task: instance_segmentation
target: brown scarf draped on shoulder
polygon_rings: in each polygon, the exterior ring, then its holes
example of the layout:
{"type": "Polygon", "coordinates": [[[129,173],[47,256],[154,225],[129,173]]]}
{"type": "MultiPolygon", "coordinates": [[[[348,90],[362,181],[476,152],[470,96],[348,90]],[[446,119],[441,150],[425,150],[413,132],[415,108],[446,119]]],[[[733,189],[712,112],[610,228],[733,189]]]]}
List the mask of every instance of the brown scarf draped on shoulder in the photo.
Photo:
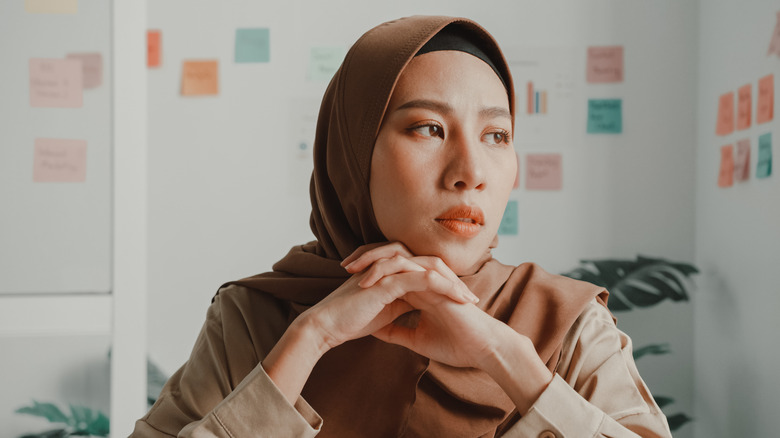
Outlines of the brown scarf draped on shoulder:
{"type": "MultiPolygon", "coordinates": [[[[293,318],[340,286],[349,276],[338,263],[361,245],[386,240],[376,225],[368,190],[370,162],[374,144],[387,105],[399,75],[421,47],[442,28],[450,26],[472,39],[491,59],[508,87],[510,108],[514,115],[514,96],[509,69],[494,39],[480,25],[463,18],[415,16],[385,23],[364,34],[350,50],[327,89],[319,112],[314,149],[314,170],[311,182],[311,227],[318,240],[294,248],[267,273],[233,282],[289,302],[293,318]]],[[[326,353],[315,367],[301,394],[324,419],[321,437],[477,437],[497,435],[516,417],[513,403],[490,377],[481,371],[451,367],[428,359],[399,346],[388,344],[369,336],[346,343],[326,353]]],[[[607,291],[589,284],[548,274],[531,263],[516,268],[503,265],[489,257],[478,272],[462,279],[480,299],[480,308],[529,337],[550,369],[554,370],[565,334],[587,304],[596,297],[604,304],[607,291]]]]}

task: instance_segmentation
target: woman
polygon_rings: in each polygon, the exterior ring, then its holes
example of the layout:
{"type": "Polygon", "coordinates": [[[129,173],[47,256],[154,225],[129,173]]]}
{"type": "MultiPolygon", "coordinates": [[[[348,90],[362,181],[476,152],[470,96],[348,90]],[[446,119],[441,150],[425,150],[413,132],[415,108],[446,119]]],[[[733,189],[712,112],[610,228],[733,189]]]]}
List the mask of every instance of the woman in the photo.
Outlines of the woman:
{"type": "Polygon", "coordinates": [[[137,423],[133,436],[318,436],[322,437],[671,436],[666,421],[637,372],[631,357],[630,338],[618,331],[604,304],[608,293],[590,284],[547,274],[535,265],[505,266],[491,258],[499,224],[514,181],[517,165],[512,144],[514,97],[510,71],[493,38],[470,20],[444,17],[412,17],[386,23],[369,31],[351,48],[323,98],[315,141],[311,226],[317,241],[294,248],[267,273],[227,284],[216,294],[190,360],[170,379],[153,409],[137,423]]]}

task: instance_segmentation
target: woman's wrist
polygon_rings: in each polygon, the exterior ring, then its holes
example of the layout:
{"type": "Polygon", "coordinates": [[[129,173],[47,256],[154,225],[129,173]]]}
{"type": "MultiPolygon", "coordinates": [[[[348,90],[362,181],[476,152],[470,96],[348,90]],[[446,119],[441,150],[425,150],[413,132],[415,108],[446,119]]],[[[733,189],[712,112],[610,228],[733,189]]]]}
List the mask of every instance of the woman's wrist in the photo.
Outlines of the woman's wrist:
{"type": "Polygon", "coordinates": [[[488,349],[488,354],[484,356],[479,367],[494,379],[515,404],[520,414],[524,415],[544,391],[554,376],[539,357],[532,342],[526,337],[518,333],[501,322],[500,335],[494,338],[496,342],[488,349]]]}

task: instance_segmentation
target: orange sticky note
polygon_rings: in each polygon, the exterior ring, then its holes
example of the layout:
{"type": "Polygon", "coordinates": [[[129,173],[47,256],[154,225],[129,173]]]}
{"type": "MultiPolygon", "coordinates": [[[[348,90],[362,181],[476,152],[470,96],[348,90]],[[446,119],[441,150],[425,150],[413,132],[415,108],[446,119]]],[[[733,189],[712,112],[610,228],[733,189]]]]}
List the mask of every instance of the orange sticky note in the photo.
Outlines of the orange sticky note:
{"type": "Polygon", "coordinates": [[[147,67],[159,67],[161,64],[161,31],[157,30],[147,30],[147,67]]]}
{"type": "Polygon", "coordinates": [[[745,181],[749,179],[750,167],[750,141],[748,137],[737,142],[736,158],[734,172],[734,177],[736,181],[745,181]]]}
{"type": "Polygon", "coordinates": [[[81,62],[74,59],[54,59],[32,58],[29,61],[30,88],[30,106],[38,107],[80,108],[83,104],[82,69],[81,62]]]}
{"type": "Polygon", "coordinates": [[[526,190],[560,190],[562,187],[562,155],[558,153],[551,153],[549,154],[528,154],[526,157],[526,190]]]}
{"type": "Polygon", "coordinates": [[[517,166],[516,177],[513,185],[513,189],[518,189],[520,185],[520,158],[518,153],[516,153],[516,160],[517,166]]]}
{"type": "Polygon", "coordinates": [[[218,61],[213,60],[207,61],[184,61],[183,65],[181,94],[186,96],[205,95],[218,95],[218,61]]]}
{"type": "Polygon", "coordinates": [[[729,144],[721,147],[721,160],[718,181],[718,187],[730,187],[733,185],[734,169],[734,164],[733,145],[729,144]]]}
{"type": "Polygon", "coordinates": [[[767,122],[773,120],[774,92],[774,85],[773,74],[770,74],[759,79],[758,85],[757,113],[756,118],[757,124],[767,122]]]}
{"type": "Polygon", "coordinates": [[[751,110],[752,106],[752,84],[746,84],[738,89],[737,123],[737,130],[743,130],[750,127],[752,114],[751,110]]]}
{"type": "Polygon", "coordinates": [[[610,83],[623,82],[624,74],[624,48],[621,46],[602,46],[600,47],[589,47],[587,53],[587,68],[586,79],[588,83],[610,83]]]}
{"type": "Polygon", "coordinates": [[[719,102],[716,134],[721,135],[727,135],[734,131],[734,92],[729,92],[720,96],[719,102]]]}
{"type": "Polygon", "coordinates": [[[87,142],[83,140],[65,139],[37,138],[34,145],[33,182],[84,182],[86,177],[86,152],[87,142]]]}
{"type": "Polygon", "coordinates": [[[99,87],[102,83],[103,71],[103,61],[101,53],[75,53],[66,55],[68,59],[75,59],[81,62],[82,70],[82,85],[84,89],[90,89],[99,87]]]}

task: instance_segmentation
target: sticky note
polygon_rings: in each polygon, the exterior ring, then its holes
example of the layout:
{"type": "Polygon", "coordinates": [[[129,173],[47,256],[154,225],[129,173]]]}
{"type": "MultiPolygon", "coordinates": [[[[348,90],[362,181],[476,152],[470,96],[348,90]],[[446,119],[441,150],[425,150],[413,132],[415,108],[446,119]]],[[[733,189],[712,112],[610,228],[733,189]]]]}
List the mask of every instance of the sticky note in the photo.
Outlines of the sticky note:
{"type": "Polygon", "coordinates": [[[516,168],[517,166],[516,176],[515,180],[513,184],[513,189],[518,189],[520,185],[520,159],[519,154],[515,153],[516,161],[516,168]]]}
{"type": "Polygon", "coordinates": [[[51,14],[74,14],[78,12],[78,0],[25,0],[24,3],[26,12],[30,13],[51,14]]]}
{"type": "Polygon", "coordinates": [[[605,133],[614,134],[622,132],[622,99],[589,99],[588,106],[587,133],[605,133]]]}
{"type": "Polygon", "coordinates": [[[729,92],[720,96],[719,101],[717,121],[716,132],[717,135],[727,135],[734,131],[734,92],[729,92]]]}
{"type": "Polygon", "coordinates": [[[29,63],[30,87],[30,106],[35,107],[46,107],[77,108],[83,106],[82,69],[81,62],[75,59],[56,59],[30,58],[29,63]]]}
{"type": "Polygon", "coordinates": [[[719,174],[718,179],[718,187],[730,187],[733,185],[734,169],[734,164],[733,145],[721,146],[721,157],[719,174]]]}
{"type": "Polygon", "coordinates": [[[768,56],[773,54],[780,57],[780,10],[777,13],[777,21],[771,37],[767,55],[768,56]]]}
{"type": "Polygon", "coordinates": [[[752,92],[752,84],[746,84],[738,89],[737,94],[738,94],[737,115],[737,130],[743,130],[750,127],[752,114],[751,110],[752,106],[752,100],[751,96],[752,92]]]}
{"type": "Polygon", "coordinates": [[[218,95],[218,63],[215,59],[205,61],[183,61],[181,94],[185,96],[210,95],[218,95]]]}
{"type": "Polygon", "coordinates": [[[66,59],[74,59],[81,62],[82,72],[82,87],[85,89],[91,89],[99,87],[102,83],[103,73],[103,61],[101,53],[74,53],[67,55],[66,59]]]}
{"type": "Polygon", "coordinates": [[[235,63],[267,63],[270,59],[270,33],[268,28],[240,28],[236,30],[235,45],[235,63]]]}
{"type": "Polygon", "coordinates": [[[310,54],[308,77],[309,81],[329,81],[337,71],[345,55],[345,51],[343,47],[311,47],[310,54]]]}
{"type": "Polygon", "coordinates": [[[760,136],[758,143],[758,155],[756,175],[757,178],[765,178],[770,176],[772,172],[772,148],[771,133],[767,133],[760,136]]]}
{"type": "Polygon", "coordinates": [[[161,64],[161,49],[162,51],[161,42],[161,30],[147,30],[147,67],[159,67],[161,64]]]}
{"type": "Polygon", "coordinates": [[[547,154],[526,154],[526,190],[560,190],[562,187],[562,155],[559,153],[551,153],[547,154]]]}
{"type": "Polygon", "coordinates": [[[621,46],[601,46],[599,47],[589,47],[587,51],[587,72],[586,77],[588,83],[612,83],[623,82],[624,76],[624,48],[621,46]]]}
{"type": "Polygon", "coordinates": [[[767,122],[773,120],[774,92],[774,78],[772,73],[759,79],[758,84],[758,94],[756,114],[756,123],[758,124],[767,122]]]}
{"type": "Polygon", "coordinates": [[[742,139],[737,142],[736,160],[734,170],[734,179],[737,181],[745,181],[749,179],[750,169],[750,139],[742,139]]]}
{"type": "Polygon", "coordinates": [[[509,200],[500,223],[498,231],[498,235],[518,235],[518,204],[516,200],[509,200]]]}
{"type": "Polygon", "coordinates": [[[83,140],[69,139],[35,138],[34,146],[33,182],[84,182],[86,178],[86,154],[87,142],[83,140]]]}

